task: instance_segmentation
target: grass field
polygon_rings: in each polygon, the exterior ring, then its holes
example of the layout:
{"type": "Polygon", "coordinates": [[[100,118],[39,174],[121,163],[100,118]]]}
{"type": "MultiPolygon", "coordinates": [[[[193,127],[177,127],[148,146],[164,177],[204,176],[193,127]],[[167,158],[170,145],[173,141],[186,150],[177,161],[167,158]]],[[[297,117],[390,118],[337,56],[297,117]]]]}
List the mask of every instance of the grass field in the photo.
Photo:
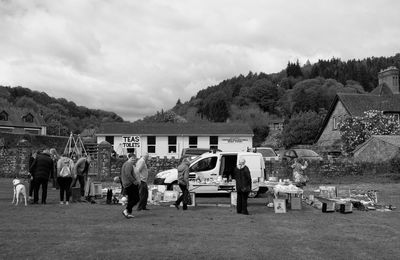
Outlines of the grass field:
{"type": "MultiPolygon", "coordinates": [[[[265,207],[265,198],[248,199],[250,216],[238,215],[232,207],[194,207],[185,212],[163,206],[150,206],[150,211],[135,213],[136,219],[126,219],[121,215],[122,205],[108,205],[98,199],[96,204],[82,203],[75,203],[68,205],[59,205],[57,191],[49,189],[48,205],[11,206],[12,194],[11,179],[0,179],[0,259],[7,259],[398,259],[400,255],[400,209],[391,212],[363,211],[355,210],[352,214],[326,213],[303,204],[302,211],[290,211],[285,214],[275,214],[273,209],[265,207]]],[[[347,185],[342,188],[358,188],[379,190],[383,200],[398,207],[400,206],[400,184],[373,184],[347,185]]],[[[197,202],[230,202],[228,197],[217,198],[203,197],[197,198],[197,202]]]]}

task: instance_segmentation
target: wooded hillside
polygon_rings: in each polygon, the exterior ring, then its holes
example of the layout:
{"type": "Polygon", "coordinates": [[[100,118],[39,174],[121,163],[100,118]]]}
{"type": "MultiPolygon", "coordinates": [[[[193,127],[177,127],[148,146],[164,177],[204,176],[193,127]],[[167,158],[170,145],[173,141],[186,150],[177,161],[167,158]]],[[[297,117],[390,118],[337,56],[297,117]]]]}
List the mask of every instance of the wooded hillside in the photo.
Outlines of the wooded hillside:
{"type": "Polygon", "coordinates": [[[92,133],[96,131],[101,122],[123,122],[123,119],[115,113],[96,109],[90,109],[83,106],[77,106],[74,102],[61,98],[50,97],[44,92],[33,91],[28,88],[20,87],[10,87],[0,86],[0,105],[7,107],[11,106],[22,107],[31,109],[40,115],[42,115],[47,125],[47,135],[54,135],[67,136],[72,131],[73,133],[92,132],[92,133]]]}

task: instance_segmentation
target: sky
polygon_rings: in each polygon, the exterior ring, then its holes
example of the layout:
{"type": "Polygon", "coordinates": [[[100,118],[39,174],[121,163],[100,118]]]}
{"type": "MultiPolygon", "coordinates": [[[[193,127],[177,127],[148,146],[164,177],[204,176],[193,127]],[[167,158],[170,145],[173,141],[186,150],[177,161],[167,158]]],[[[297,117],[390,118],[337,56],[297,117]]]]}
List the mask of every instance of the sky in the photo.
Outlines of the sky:
{"type": "Polygon", "coordinates": [[[132,121],[172,108],[179,98],[182,102],[187,101],[199,91],[227,79],[252,72],[276,73],[286,68],[288,61],[304,63],[308,60],[312,63],[322,59],[339,58],[343,60],[385,56],[392,56],[399,52],[400,42],[400,1],[396,0],[235,0],[113,0],[0,0],[0,85],[13,87],[20,86],[45,93],[56,98],[65,98],[80,106],[114,112],[125,120],[132,121]]]}

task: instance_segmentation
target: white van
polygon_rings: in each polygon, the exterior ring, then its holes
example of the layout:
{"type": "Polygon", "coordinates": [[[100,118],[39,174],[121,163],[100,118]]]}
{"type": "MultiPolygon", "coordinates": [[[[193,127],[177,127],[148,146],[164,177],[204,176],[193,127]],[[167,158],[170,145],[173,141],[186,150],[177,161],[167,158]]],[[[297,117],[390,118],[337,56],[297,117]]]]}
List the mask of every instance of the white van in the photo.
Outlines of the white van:
{"type": "MultiPolygon", "coordinates": [[[[229,180],[233,179],[234,170],[238,163],[239,158],[244,158],[246,161],[246,166],[249,168],[253,183],[258,183],[259,178],[263,178],[264,176],[265,165],[262,154],[249,152],[217,152],[213,153],[206,153],[197,157],[190,163],[189,170],[189,178],[191,182],[191,186],[190,188],[193,192],[200,193],[219,193],[218,185],[215,185],[215,181],[220,180],[225,178],[229,180]]],[[[178,174],[177,169],[171,169],[166,171],[161,172],[156,175],[155,184],[165,184],[167,185],[177,183],[178,174]]],[[[258,188],[258,185],[253,185],[256,192],[258,188]]]]}

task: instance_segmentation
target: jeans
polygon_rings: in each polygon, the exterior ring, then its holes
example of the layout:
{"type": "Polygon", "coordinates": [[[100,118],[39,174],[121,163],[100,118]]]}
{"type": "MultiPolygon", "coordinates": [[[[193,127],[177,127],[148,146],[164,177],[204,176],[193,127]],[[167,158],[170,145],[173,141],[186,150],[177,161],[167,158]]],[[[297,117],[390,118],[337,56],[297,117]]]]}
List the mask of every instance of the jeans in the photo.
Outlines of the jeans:
{"type": "Polygon", "coordinates": [[[81,196],[84,197],[85,189],[85,179],[83,175],[77,175],[72,185],[72,187],[75,187],[76,186],[76,182],[79,181],[80,187],[81,196]]]}
{"type": "Polygon", "coordinates": [[[72,177],[59,177],[58,176],[57,181],[59,185],[60,193],[60,200],[61,202],[64,201],[64,192],[66,195],[66,201],[68,202],[70,198],[71,194],[71,189],[72,177]]]}
{"type": "Polygon", "coordinates": [[[140,199],[137,210],[141,210],[146,209],[148,197],[148,186],[146,182],[142,181],[141,182],[139,186],[139,197],[140,199]]]}
{"type": "Polygon", "coordinates": [[[248,214],[247,205],[247,201],[249,193],[250,192],[237,192],[237,213],[248,214]]]}
{"type": "Polygon", "coordinates": [[[39,199],[39,191],[41,185],[42,187],[42,199],[41,201],[44,205],[46,202],[47,195],[48,179],[46,178],[42,178],[38,177],[40,178],[35,178],[33,179],[34,187],[34,203],[38,203],[39,199]]]}
{"type": "Polygon", "coordinates": [[[128,196],[128,200],[126,208],[128,213],[130,214],[132,213],[132,209],[139,201],[139,185],[132,184],[124,189],[127,196],[128,196]]]}
{"type": "Polygon", "coordinates": [[[177,205],[179,205],[182,201],[183,205],[183,209],[186,210],[187,208],[187,199],[189,195],[189,193],[188,189],[186,185],[179,184],[179,186],[182,192],[181,196],[179,197],[175,203],[177,205]]]}

